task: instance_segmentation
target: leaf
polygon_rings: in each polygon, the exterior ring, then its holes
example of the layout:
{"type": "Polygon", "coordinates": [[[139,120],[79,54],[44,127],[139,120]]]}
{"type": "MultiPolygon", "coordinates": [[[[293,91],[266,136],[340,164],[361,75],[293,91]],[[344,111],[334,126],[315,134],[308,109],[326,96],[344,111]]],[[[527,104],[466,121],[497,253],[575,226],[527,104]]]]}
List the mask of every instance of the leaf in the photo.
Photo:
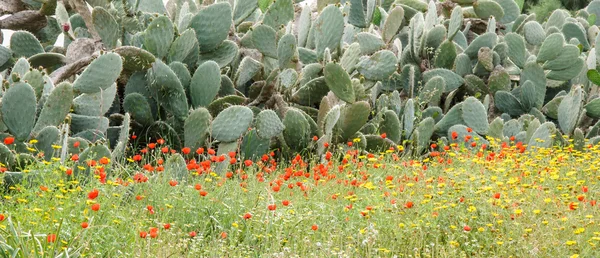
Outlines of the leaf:
{"type": "Polygon", "coordinates": [[[587,78],[593,83],[599,86],[600,86],[600,74],[597,70],[591,69],[592,70],[588,70],[587,74],[587,78]]]}

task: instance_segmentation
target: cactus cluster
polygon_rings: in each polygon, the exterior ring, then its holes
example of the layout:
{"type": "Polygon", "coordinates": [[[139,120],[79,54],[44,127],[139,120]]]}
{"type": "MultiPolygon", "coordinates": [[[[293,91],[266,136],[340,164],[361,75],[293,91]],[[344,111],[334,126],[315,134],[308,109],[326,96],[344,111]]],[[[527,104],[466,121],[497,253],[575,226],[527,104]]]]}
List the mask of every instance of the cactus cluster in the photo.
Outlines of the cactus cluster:
{"type": "MultiPolygon", "coordinates": [[[[600,141],[600,102],[597,98],[600,74],[597,70],[599,54],[594,47],[600,31],[600,0],[596,0],[574,14],[561,10],[554,11],[544,23],[537,22],[535,15],[521,14],[520,6],[513,0],[442,1],[398,0],[394,1],[348,0],[319,1],[312,7],[295,0],[262,1],[234,0],[199,5],[194,1],[171,0],[165,5],[140,3],[136,1],[88,1],[94,9],[80,8],[85,1],[54,1],[27,11],[49,17],[45,27],[24,26],[12,36],[10,48],[0,46],[0,70],[3,77],[1,130],[4,137],[13,136],[18,144],[8,147],[0,144],[0,159],[11,169],[15,169],[15,153],[30,155],[33,148],[50,158],[59,154],[53,147],[65,142],[81,141],[83,147],[71,151],[93,160],[107,155],[120,160],[128,150],[128,134],[136,134],[141,144],[162,137],[176,148],[216,146],[219,152],[237,151],[250,160],[274,149],[287,156],[310,149],[323,154],[328,146],[352,142],[365,151],[401,149],[408,155],[422,155],[432,142],[467,142],[467,146],[480,146],[491,141],[520,141],[531,146],[547,146],[561,142],[561,135],[572,135],[596,143],[600,141]],[[55,47],[48,43],[61,32],[65,37],[64,46],[55,47]],[[62,28],[51,36],[52,26],[62,28]]],[[[180,169],[181,159],[175,158],[170,163],[174,170],[180,169]]]]}

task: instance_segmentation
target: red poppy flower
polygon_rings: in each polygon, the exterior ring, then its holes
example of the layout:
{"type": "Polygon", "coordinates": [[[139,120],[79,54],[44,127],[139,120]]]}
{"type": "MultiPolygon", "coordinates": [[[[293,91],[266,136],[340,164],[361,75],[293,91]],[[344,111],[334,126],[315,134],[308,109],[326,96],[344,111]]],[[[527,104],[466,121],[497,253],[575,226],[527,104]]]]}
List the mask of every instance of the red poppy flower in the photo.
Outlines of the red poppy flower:
{"type": "Polygon", "coordinates": [[[407,202],[406,202],[404,206],[407,208],[412,208],[414,206],[413,202],[409,202],[411,201],[407,202]]]}
{"type": "Polygon", "coordinates": [[[197,190],[201,190],[202,188],[202,186],[200,184],[196,184],[194,188],[197,190]]]}
{"type": "Polygon", "coordinates": [[[100,204],[96,203],[95,205],[94,203],[91,207],[92,210],[94,211],[98,211],[100,208],[100,204]]]}
{"type": "Polygon", "coordinates": [[[88,193],[88,198],[91,200],[93,200],[97,198],[99,194],[99,190],[95,189],[94,189],[88,193]]]}
{"type": "Polygon", "coordinates": [[[317,136],[313,136],[312,139],[313,141],[317,141],[318,139],[318,137],[317,136]]]}
{"type": "Polygon", "coordinates": [[[171,226],[170,223],[165,223],[163,226],[163,227],[165,230],[169,230],[171,226]]]}
{"type": "Polygon", "coordinates": [[[467,232],[471,231],[471,227],[470,227],[467,225],[465,225],[463,229],[465,229],[463,230],[467,232]]]}
{"type": "Polygon", "coordinates": [[[80,145],[80,141],[76,141],[73,145],[73,147],[78,148],[80,145]]]}
{"type": "Polygon", "coordinates": [[[4,214],[0,214],[0,222],[5,220],[5,218],[6,218],[4,214]]]}
{"type": "Polygon", "coordinates": [[[228,156],[231,158],[235,158],[236,154],[236,152],[232,151],[230,152],[228,152],[228,156]]]}
{"type": "Polygon", "coordinates": [[[185,147],[181,150],[183,154],[188,155],[191,151],[192,150],[188,147],[185,147]]]}
{"type": "Polygon", "coordinates": [[[290,203],[290,201],[288,200],[283,200],[282,202],[283,206],[288,206],[290,203]]]}
{"type": "Polygon", "coordinates": [[[71,160],[74,161],[78,161],[79,159],[79,155],[78,154],[74,154],[71,156],[71,160]]]}
{"type": "Polygon", "coordinates": [[[576,210],[578,206],[577,203],[571,202],[569,205],[569,209],[572,210],[576,210]]]}
{"type": "Polygon", "coordinates": [[[175,186],[179,183],[175,180],[170,180],[169,183],[170,186],[175,186]]]}
{"type": "Polygon", "coordinates": [[[150,237],[153,238],[157,238],[158,236],[158,228],[154,227],[152,229],[151,227],[149,231],[150,233],[150,237]]]}
{"type": "Polygon", "coordinates": [[[82,228],[85,229],[89,227],[89,226],[88,222],[82,222],[81,225],[82,228]]]}
{"type": "Polygon", "coordinates": [[[252,160],[245,160],[244,163],[244,165],[248,167],[251,166],[252,166],[253,163],[252,160]]]}
{"type": "Polygon", "coordinates": [[[54,243],[56,241],[57,237],[55,234],[48,234],[47,237],[47,242],[50,243],[54,243]]]}
{"type": "Polygon", "coordinates": [[[211,155],[215,155],[215,153],[216,153],[214,149],[210,148],[208,150],[208,154],[211,155]]]}
{"type": "Polygon", "coordinates": [[[156,144],[154,143],[149,143],[148,146],[150,149],[154,149],[156,146],[156,144]]]}
{"type": "Polygon", "coordinates": [[[107,165],[110,161],[108,158],[104,157],[103,157],[99,160],[102,165],[107,165]]]}
{"type": "Polygon", "coordinates": [[[193,231],[189,233],[189,235],[192,239],[193,238],[197,236],[197,233],[194,231],[193,231]]]}
{"type": "Polygon", "coordinates": [[[67,169],[65,173],[67,173],[65,174],[69,176],[72,175],[73,170],[71,169],[67,169]]]}
{"type": "Polygon", "coordinates": [[[221,238],[224,239],[226,239],[228,235],[226,232],[222,232],[221,234],[221,238]]]}
{"type": "Polygon", "coordinates": [[[314,224],[311,226],[312,231],[313,230],[314,231],[318,230],[318,225],[314,224]]]}
{"type": "Polygon", "coordinates": [[[204,148],[201,147],[197,149],[196,152],[198,155],[202,155],[204,152],[205,151],[204,148]]]}
{"type": "Polygon", "coordinates": [[[250,213],[246,213],[245,215],[244,213],[243,219],[247,220],[253,217],[252,216],[250,213]]]}
{"type": "Polygon", "coordinates": [[[383,133],[379,136],[384,139],[387,138],[387,134],[385,133],[383,133]]]}
{"type": "Polygon", "coordinates": [[[200,195],[204,197],[205,196],[207,196],[208,192],[207,192],[203,190],[202,189],[199,193],[200,195]]]}
{"type": "Polygon", "coordinates": [[[148,234],[147,232],[143,231],[142,230],[139,234],[140,238],[146,238],[148,234]]]}
{"type": "Polygon", "coordinates": [[[452,139],[455,140],[457,139],[458,135],[459,134],[455,131],[454,130],[451,134],[452,139]]]}
{"type": "Polygon", "coordinates": [[[154,171],[154,167],[150,164],[145,164],[143,167],[143,169],[149,172],[150,172],[154,171]]]}
{"type": "Polygon", "coordinates": [[[498,199],[500,199],[501,195],[500,193],[495,193],[493,196],[493,198],[498,199]]]}
{"type": "Polygon", "coordinates": [[[276,210],[276,205],[275,204],[271,204],[267,206],[268,210],[272,211],[276,210]]]}
{"type": "Polygon", "coordinates": [[[4,139],[4,143],[5,145],[9,145],[13,144],[15,139],[13,138],[15,137],[9,137],[11,136],[7,137],[4,139]]]}

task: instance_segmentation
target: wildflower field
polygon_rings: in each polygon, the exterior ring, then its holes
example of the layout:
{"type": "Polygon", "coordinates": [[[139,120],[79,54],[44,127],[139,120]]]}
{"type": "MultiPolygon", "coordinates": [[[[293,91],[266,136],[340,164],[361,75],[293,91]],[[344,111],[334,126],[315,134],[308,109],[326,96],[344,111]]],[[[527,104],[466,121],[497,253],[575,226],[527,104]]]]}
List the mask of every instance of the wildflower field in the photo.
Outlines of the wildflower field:
{"type": "Polygon", "coordinates": [[[7,257],[484,257],[599,257],[600,143],[600,48],[600,1],[529,0],[0,0],[0,258],[7,257]]]}
{"type": "Polygon", "coordinates": [[[257,162],[238,160],[235,152],[220,155],[210,148],[171,150],[168,142],[160,141],[146,145],[140,153],[128,158],[127,164],[114,164],[108,157],[88,164],[94,172],[94,179],[85,181],[72,172],[76,154],[63,167],[57,160],[28,166],[24,181],[3,191],[0,206],[0,255],[30,257],[121,257],[128,256],[151,257],[395,257],[591,257],[597,254],[600,241],[600,226],[595,222],[600,214],[596,201],[599,190],[597,172],[599,147],[589,145],[580,152],[571,147],[547,149],[528,149],[520,143],[513,142],[470,149],[460,145],[440,146],[433,144],[429,156],[416,160],[404,158],[401,149],[360,156],[350,141],[345,148],[328,152],[321,163],[316,157],[297,155],[288,162],[278,162],[268,154],[257,162]],[[176,181],[175,168],[162,166],[176,152],[183,154],[187,161],[186,175],[176,181]],[[232,163],[228,172],[218,175],[211,168],[221,162],[232,163]]]}

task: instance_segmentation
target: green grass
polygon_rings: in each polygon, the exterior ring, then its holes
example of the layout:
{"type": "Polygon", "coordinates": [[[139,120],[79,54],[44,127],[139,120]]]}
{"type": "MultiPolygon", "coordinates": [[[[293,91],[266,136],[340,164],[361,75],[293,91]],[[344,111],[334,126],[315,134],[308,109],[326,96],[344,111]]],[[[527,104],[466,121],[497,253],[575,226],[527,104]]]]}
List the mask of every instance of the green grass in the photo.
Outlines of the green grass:
{"type": "Polygon", "coordinates": [[[199,174],[193,169],[185,181],[181,180],[173,187],[171,171],[153,172],[144,171],[143,166],[147,163],[157,168],[159,159],[168,159],[157,149],[145,155],[142,162],[129,161],[126,165],[113,165],[105,185],[96,178],[86,183],[76,181],[64,172],[74,164],[40,163],[30,168],[29,174],[38,173],[42,177],[30,185],[12,187],[1,195],[0,212],[5,218],[0,224],[0,256],[8,256],[9,250],[17,250],[20,257],[51,257],[68,252],[69,256],[108,257],[259,257],[394,257],[567,257],[578,254],[582,257],[590,257],[598,254],[597,246],[600,242],[599,209],[594,200],[598,199],[598,148],[592,148],[579,152],[568,149],[536,150],[519,153],[519,147],[480,152],[463,148],[440,149],[427,159],[418,161],[399,158],[393,153],[376,154],[371,157],[334,154],[330,162],[320,165],[311,157],[305,157],[303,162],[275,164],[275,160],[255,163],[248,167],[241,162],[230,167],[232,178],[212,172],[199,174]],[[140,232],[150,232],[151,228],[158,228],[158,237],[140,238],[140,232]],[[132,177],[139,172],[147,177],[147,182],[137,183],[132,177]],[[91,201],[87,193],[97,188],[99,196],[91,201]],[[57,234],[57,241],[48,243],[47,234],[57,234]],[[100,204],[100,211],[90,210],[94,203],[100,204]],[[201,196],[195,185],[200,185],[206,196],[201,196]],[[82,221],[90,224],[85,230],[81,226],[82,221]],[[276,210],[269,210],[268,205],[276,204],[276,210]],[[281,183],[279,191],[272,187],[281,183]],[[167,222],[171,228],[163,229],[167,222]]]}

